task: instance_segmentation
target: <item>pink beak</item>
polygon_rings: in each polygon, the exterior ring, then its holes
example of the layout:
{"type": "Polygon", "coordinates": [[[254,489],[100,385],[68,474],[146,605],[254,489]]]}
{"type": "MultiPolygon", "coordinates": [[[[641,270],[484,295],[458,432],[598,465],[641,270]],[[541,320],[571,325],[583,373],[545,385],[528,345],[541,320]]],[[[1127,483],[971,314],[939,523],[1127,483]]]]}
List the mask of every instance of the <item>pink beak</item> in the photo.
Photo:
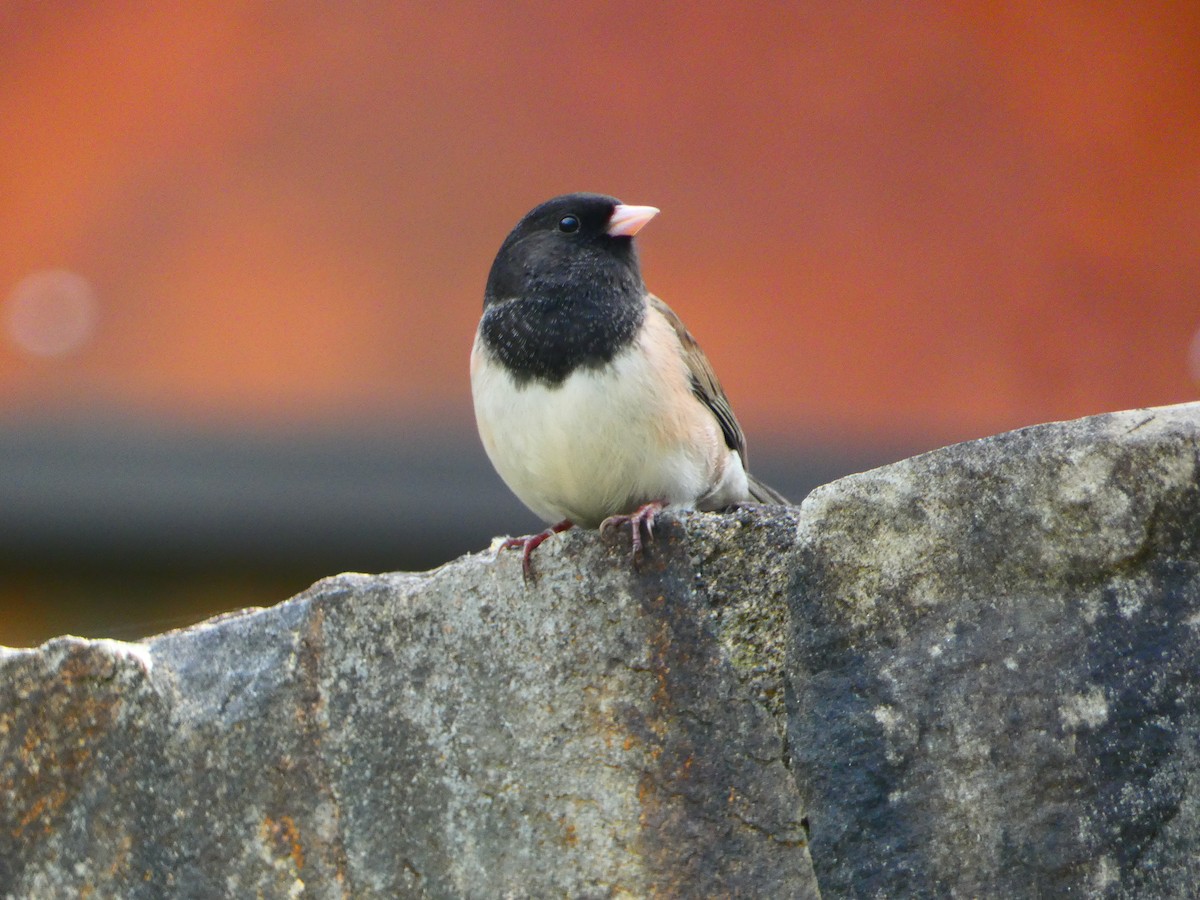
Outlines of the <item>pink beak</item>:
{"type": "Polygon", "coordinates": [[[619,204],[615,207],[610,219],[606,233],[611,236],[633,236],[654,217],[661,211],[657,208],[650,206],[638,206],[619,204]]]}

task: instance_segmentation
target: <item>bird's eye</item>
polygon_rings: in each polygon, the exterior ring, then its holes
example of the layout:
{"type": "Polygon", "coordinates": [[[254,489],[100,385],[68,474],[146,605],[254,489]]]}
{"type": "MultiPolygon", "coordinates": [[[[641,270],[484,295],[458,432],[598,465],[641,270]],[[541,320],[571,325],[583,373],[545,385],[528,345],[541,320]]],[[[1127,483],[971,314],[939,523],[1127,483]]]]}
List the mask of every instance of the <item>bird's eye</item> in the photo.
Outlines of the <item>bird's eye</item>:
{"type": "Polygon", "coordinates": [[[568,215],[563,217],[558,224],[559,230],[565,233],[573,233],[578,231],[580,227],[580,222],[578,218],[572,215],[568,215]]]}

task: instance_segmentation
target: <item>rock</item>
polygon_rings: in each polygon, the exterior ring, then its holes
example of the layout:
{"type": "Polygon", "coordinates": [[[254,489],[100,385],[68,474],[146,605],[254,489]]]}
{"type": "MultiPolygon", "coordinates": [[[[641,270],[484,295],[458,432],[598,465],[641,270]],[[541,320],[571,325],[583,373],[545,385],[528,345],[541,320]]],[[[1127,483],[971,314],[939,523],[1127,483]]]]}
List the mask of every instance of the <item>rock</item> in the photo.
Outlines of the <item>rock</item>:
{"type": "Polygon", "coordinates": [[[594,532],[568,534],[538,549],[538,583],[526,589],[516,554],[470,556],[426,575],[340,576],[274,608],[233,615],[136,645],[66,638],[0,658],[0,896],[242,897],[817,896],[795,784],[784,764],[781,688],[788,557],[774,550],[794,544],[794,511],[775,515],[694,516],[666,527],[642,573],[630,570],[627,546],[607,547],[594,532]],[[766,623],[768,647],[753,646],[766,623]],[[745,592],[749,576],[764,590],[745,592]]]}
{"type": "Polygon", "coordinates": [[[668,516],[641,571],[593,532],[570,532],[538,548],[536,584],[522,584],[518,554],[469,556],[428,574],[342,575],[272,609],[247,611],[137,644],[63,638],[31,651],[0,651],[0,897],[102,896],[513,897],[817,897],[912,897],[935,896],[1190,896],[1200,872],[1200,598],[1200,403],[1048,425],[948,448],[821,487],[799,508],[668,516]]]}
{"type": "Polygon", "coordinates": [[[941,450],[818,488],[803,505],[788,674],[791,761],[806,800],[817,879],[828,896],[877,897],[1191,897],[1200,874],[1200,403],[1041,426],[941,450]]]}

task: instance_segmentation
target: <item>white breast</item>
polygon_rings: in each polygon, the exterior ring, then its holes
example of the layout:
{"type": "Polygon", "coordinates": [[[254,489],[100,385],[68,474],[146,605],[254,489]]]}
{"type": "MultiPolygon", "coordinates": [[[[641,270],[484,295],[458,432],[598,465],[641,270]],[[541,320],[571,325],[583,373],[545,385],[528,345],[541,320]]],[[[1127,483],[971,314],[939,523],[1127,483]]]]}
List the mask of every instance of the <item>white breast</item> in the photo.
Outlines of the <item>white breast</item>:
{"type": "Polygon", "coordinates": [[[592,528],[609,515],[630,512],[640,504],[660,499],[678,507],[714,508],[747,498],[746,477],[738,455],[726,446],[716,417],[693,396],[674,330],[659,316],[650,314],[639,339],[604,367],[578,369],[556,387],[530,380],[521,386],[489,353],[477,337],[471,360],[472,386],[477,423],[485,449],[501,477],[522,502],[548,523],[566,519],[592,528]]]}

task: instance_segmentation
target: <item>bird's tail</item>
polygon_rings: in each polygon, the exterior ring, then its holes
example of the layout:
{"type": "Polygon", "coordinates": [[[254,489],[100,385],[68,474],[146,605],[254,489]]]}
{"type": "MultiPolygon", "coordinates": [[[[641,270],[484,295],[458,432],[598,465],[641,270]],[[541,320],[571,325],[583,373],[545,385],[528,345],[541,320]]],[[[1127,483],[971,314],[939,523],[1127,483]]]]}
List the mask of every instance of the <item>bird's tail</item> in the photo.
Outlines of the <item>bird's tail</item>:
{"type": "Polygon", "coordinates": [[[750,497],[754,502],[766,504],[793,505],[784,496],[752,475],[747,474],[750,497]]]}

